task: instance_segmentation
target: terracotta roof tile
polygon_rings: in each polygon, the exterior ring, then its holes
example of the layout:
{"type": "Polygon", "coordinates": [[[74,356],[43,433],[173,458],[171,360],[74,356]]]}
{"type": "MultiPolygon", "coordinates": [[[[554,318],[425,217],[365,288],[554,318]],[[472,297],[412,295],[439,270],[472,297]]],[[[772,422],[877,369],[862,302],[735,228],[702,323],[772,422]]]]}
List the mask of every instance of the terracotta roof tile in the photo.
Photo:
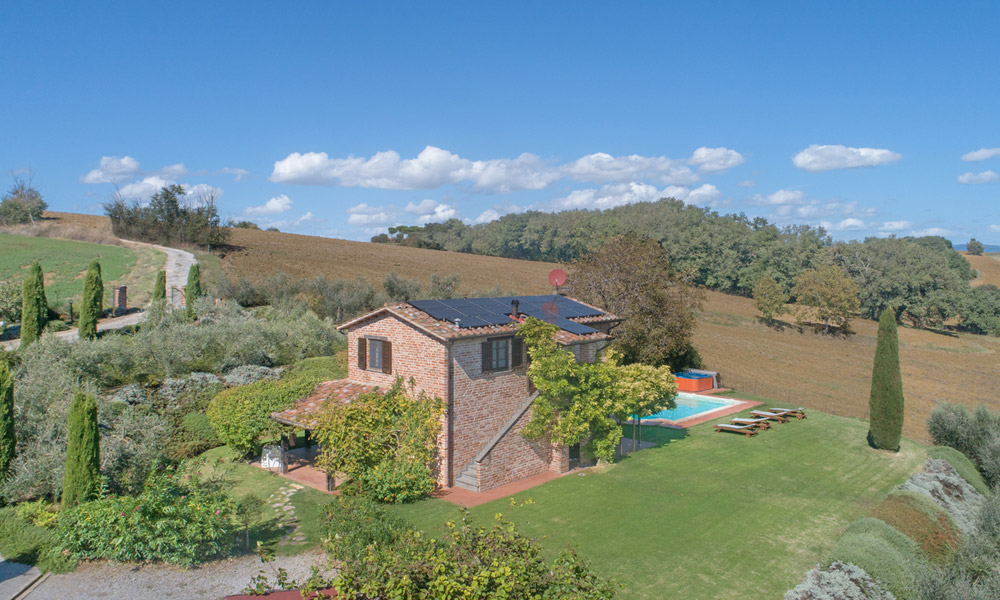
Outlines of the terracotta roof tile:
{"type": "Polygon", "coordinates": [[[315,425],[315,415],[326,402],[331,401],[345,403],[362,393],[369,393],[379,390],[377,386],[357,383],[349,380],[324,381],[316,385],[311,395],[296,401],[294,406],[286,410],[272,413],[271,417],[280,422],[306,429],[312,429],[315,425]]]}

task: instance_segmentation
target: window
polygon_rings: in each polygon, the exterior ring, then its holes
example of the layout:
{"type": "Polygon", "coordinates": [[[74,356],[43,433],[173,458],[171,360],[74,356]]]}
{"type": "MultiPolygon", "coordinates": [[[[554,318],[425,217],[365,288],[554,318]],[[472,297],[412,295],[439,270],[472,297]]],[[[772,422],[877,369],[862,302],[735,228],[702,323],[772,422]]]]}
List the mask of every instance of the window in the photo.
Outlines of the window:
{"type": "Polygon", "coordinates": [[[392,344],[387,340],[374,338],[358,337],[358,343],[357,364],[359,369],[363,370],[380,371],[387,374],[392,374],[392,344]]]}
{"type": "Polygon", "coordinates": [[[378,371],[382,370],[383,362],[383,344],[381,340],[368,339],[369,351],[369,362],[368,369],[378,371]]]}
{"type": "Polygon", "coordinates": [[[520,338],[509,336],[499,338],[490,338],[482,343],[482,369],[483,373],[490,372],[506,371],[523,365],[523,344],[520,338]]]}
{"type": "Polygon", "coordinates": [[[505,339],[491,340],[492,348],[492,371],[498,371],[506,370],[509,366],[509,339],[505,339]]]}

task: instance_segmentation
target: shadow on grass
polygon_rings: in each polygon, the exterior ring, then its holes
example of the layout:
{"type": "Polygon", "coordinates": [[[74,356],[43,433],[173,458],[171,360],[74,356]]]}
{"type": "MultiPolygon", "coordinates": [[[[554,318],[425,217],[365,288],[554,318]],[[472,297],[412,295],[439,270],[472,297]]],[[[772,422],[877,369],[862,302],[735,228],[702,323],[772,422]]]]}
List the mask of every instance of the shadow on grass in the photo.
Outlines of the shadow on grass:
{"type": "MultiPolygon", "coordinates": [[[[653,446],[642,449],[658,448],[681,440],[688,437],[688,430],[683,428],[675,428],[650,425],[643,425],[636,441],[645,446],[651,442],[653,446]]],[[[623,436],[622,441],[622,453],[616,453],[615,462],[626,460],[632,454],[632,442],[633,430],[632,425],[622,425],[623,436]]]]}

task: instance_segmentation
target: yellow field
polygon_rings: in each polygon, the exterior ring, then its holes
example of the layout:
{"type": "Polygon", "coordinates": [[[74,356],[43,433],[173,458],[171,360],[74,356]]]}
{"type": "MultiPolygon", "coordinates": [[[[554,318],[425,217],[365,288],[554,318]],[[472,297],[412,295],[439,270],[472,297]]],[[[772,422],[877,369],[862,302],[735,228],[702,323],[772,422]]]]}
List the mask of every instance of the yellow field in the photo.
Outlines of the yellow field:
{"type": "MultiPolygon", "coordinates": [[[[818,335],[810,330],[800,331],[790,322],[777,329],[760,324],[752,300],[709,291],[694,339],[707,367],[719,371],[726,386],[844,416],[862,417],[866,416],[877,323],[856,319],[852,324],[855,334],[845,337],[818,335]]],[[[546,274],[559,265],[271,232],[235,229],[231,241],[234,248],[221,257],[222,269],[230,276],[265,277],[280,269],[292,276],[365,277],[377,284],[389,271],[425,282],[432,273],[460,275],[463,291],[483,290],[497,286],[524,294],[550,292],[546,274]]],[[[965,334],[953,335],[900,327],[901,360],[906,406],[905,435],[926,441],[925,419],[937,401],[948,401],[972,405],[983,403],[1000,410],[995,390],[1000,384],[1000,338],[965,334]]],[[[981,274],[979,282],[1000,284],[1000,262],[991,256],[969,257],[972,264],[981,274]]],[[[106,218],[66,215],[65,221],[96,227],[107,227],[106,218]]]]}
{"type": "Polygon", "coordinates": [[[973,256],[966,253],[962,253],[978,273],[977,279],[972,282],[972,285],[992,284],[1000,287],[1000,258],[996,255],[985,255],[973,256]]]}

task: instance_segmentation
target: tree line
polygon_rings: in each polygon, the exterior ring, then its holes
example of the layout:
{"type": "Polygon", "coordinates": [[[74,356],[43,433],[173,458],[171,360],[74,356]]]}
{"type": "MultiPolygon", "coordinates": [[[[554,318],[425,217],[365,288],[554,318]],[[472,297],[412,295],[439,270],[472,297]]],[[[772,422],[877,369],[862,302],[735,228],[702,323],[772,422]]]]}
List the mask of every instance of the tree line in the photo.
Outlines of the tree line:
{"type": "MultiPolygon", "coordinates": [[[[796,301],[799,278],[805,273],[835,266],[857,285],[858,303],[856,309],[862,317],[875,320],[890,305],[897,319],[921,327],[940,327],[953,318],[961,329],[1000,336],[1000,289],[993,286],[970,287],[976,273],[949,241],[939,236],[868,238],[862,241],[834,242],[825,229],[803,225],[780,227],[760,217],[752,218],[742,214],[724,214],[669,198],[602,210],[577,210],[549,213],[536,211],[507,215],[489,223],[469,226],[456,218],[440,224],[396,227],[371,239],[376,242],[532,260],[578,262],[615,235],[630,234],[659,242],[673,270],[696,286],[749,297],[762,278],[772,280],[789,301],[796,301]]],[[[970,243],[970,249],[981,252],[980,243],[970,243]]]]}
{"type": "Polygon", "coordinates": [[[228,242],[230,231],[223,225],[212,194],[194,199],[188,197],[182,186],[174,184],[162,188],[146,203],[126,200],[117,194],[103,206],[111,222],[113,232],[117,237],[166,245],[195,245],[212,248],[228,242]]]}

